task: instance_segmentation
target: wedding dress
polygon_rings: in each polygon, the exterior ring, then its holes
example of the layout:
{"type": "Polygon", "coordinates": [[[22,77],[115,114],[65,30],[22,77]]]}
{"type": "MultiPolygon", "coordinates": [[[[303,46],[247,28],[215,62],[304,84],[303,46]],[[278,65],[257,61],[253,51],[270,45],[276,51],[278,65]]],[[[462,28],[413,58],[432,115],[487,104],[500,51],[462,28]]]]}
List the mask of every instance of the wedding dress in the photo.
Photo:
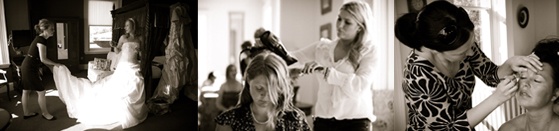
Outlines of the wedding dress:
{"type": "MultiPolygon", "coordinates": [[[[55,84],[58,90],[61,101],[66,104],[67,111],[70,118],[76,118],[78,122],[88,125],[102,125],[119,124],[125,129],[137,125],[147,118],[148,109],[144,104],[145,98],[143,78],[140,72],[140,65],[136,63],[132,63],[125,60],[121,59],[113,74],[100,79],[94,82],[84,78],[79,78],[72,75],[66,66],[54,66],[53,73],[55,84]]],[[[127,55],[122,55],[121,58],[127,58],[127,55]]]]}

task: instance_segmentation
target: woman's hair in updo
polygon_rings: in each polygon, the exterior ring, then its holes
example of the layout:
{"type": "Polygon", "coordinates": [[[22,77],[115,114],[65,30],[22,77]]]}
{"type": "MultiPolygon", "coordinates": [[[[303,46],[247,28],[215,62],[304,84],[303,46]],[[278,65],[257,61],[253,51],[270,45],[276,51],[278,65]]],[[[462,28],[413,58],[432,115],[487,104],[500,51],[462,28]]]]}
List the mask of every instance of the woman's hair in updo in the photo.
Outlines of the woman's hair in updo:
{"type": "MultiPolygon", "coordinates": [[[[546,39],[540,40],[535,47],[532,52],[537,56],[539,57],[539,61],[543,63],[548,63],[551,67],[553,72],[552,75],[553,81],[553,85],[554,92],[559,89],[559,38],[548,38],[546,39]]],[[[558,103],[559,103],[559,99],[557,99],[553,102],[558,103]]]]}
{"type": "Polygon", "coordinates": [[[447,1],[435,1],[425,6],[419,13],[407,13],[397,19],[395,26],[395,34],[398,40],[408,47],[419,50],[423,46],[440,52],[452,50],[456,49],[467,42],[472,34],[474,26],[467,13],[463,8],[455,6],[455,5],[447,1]]]}
{"type": "Polygon", "coordinates": [[[34,28],[37,34],[41,34],[46,30],[47,30],[51,27],[55,28],[54,27],[54,23],[50,21],[47,19],[43,19],[39,20],[39,23],[34,26],[34,28]]]}
{"type": "MultiPolygon", "coordinates": [[[[125,22],[129,22],[131,27],[131,31],[135,36],[139,36],[139,32],[137,30],[137,25],[136,20],[132,18],[128,18],[125,22]]],[[[126,37],[127,38],[131,36],[133,34],[125,33],[126,37]]]]}

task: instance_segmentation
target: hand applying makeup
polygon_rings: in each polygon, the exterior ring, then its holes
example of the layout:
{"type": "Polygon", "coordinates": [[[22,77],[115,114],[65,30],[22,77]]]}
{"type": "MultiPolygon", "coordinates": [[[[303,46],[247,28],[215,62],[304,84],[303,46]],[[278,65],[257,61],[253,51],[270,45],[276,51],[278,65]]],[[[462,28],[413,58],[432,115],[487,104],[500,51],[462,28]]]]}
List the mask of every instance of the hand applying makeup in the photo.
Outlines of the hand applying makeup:
{"type": "Polygon", "coordinates": [[[518,89],[516,77],[515,75],[511,75],[503,77],[500,82],[497,86],[496,89],[493,93],[492,96],[496,97],[497,99],[498,100],[503,102],[508,100],[514,96],[518,89]]]}

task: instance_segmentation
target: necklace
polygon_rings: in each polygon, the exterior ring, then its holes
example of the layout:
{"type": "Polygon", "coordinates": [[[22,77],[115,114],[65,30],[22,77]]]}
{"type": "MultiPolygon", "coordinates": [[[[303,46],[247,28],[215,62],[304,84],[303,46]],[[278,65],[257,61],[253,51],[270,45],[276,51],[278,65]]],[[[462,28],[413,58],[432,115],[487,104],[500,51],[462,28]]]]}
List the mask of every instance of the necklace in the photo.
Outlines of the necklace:
{"type": "MultiPolygon", "coordinates": [[[[550,127],[550,124],[548,124],[552,121],[553,121],[554,118],[553,118],[549,121],[548,121],[546,125],[548,125],[544,128],[546,129],[541,131],[548,131],[550,127]]],[[[526,121],[526,125],[525,128],[526,126],[526,131],[531,131],[529,122],[527,121],[529,120],[527,117],[526,121]]]]}
{"type": "Polygon", "coordinates": [[[250,106],[251,110],[251,115],[254,121],[258,124],[264,125],[265,124],[269,123],[271,119],[266,120],[268,121],[262,122],[257,120],[254,114],[254,110],[252,106],[253,105],[250,106]]]}

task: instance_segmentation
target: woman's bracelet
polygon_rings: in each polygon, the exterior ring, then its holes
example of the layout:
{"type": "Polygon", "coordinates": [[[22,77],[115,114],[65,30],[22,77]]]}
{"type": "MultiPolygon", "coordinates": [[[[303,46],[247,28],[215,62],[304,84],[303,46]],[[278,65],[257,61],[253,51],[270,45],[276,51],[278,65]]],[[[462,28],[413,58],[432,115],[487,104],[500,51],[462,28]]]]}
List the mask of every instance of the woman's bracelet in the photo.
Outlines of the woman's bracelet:
{"type": "Polygon", "coordinates": [[[328,76],[330,71],[330,67],[326,67],[324,71],[324,79],[327,79],[328,76]]]}

